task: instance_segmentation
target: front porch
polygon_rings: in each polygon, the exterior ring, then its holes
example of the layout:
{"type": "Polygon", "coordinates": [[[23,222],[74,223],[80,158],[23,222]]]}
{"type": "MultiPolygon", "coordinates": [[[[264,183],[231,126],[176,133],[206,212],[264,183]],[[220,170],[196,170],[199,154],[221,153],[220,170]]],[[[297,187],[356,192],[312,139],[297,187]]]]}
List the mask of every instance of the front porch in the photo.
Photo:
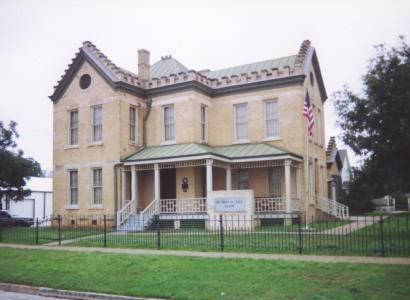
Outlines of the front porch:
{"type": "MultiPolygon", "coordinates": [[[[179,155],[172,157],[154,157],[142,160],[146,154],[138,152],[134,156],[127,158],[121,170],[121,194],[117,219],[120,226],[133,214],[138,214],[145,219],[158,215],[162,219],[208,219],[208,205],[207,196],[211,191],[232,190],[253,190],[253,208],[255,218],[295,218],[301,210],[302,180],[301,170],[302,162],[298,156],[287,153],[272,153],[272,151],[282,151],[268,144],[246,145],[228,146],[225,152],[230,152],[230,157],[207,152],[202,155],[179,155]],[[238,154],[242,156],[236,158],[238,154]]],[[[160,148],[179,148],[179,153],[189,150],[195,153],[199,149],[206,152],[208,146],[193,144],[165,146],[160,148]]]]}

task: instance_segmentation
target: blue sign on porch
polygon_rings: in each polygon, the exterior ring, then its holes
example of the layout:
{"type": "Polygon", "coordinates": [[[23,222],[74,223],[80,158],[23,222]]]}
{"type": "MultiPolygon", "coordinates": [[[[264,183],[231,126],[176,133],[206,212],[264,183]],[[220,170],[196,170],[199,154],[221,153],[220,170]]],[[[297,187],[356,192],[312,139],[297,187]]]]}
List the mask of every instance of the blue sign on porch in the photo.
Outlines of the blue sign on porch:
{"type": "Polygon", "coordinates": [[[215,212],[245,212],[246,208],[246,197],[219,197],[214,199],[215,207],[215,212]]]}

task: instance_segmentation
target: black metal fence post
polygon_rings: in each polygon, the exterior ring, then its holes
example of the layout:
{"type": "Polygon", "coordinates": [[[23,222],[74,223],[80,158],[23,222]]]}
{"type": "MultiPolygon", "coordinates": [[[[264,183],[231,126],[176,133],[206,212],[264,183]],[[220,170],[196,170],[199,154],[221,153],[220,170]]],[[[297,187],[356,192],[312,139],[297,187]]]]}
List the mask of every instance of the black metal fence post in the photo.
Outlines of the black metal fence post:
{"type": "Polygon", "coordinates": [[[383,215],[378,216],[380,217],[380,241],[381,247],[380,252],[381,250],[381,256],[385,256],[385,252],[384,237],[384,219],[383,215]]]}
{"type": "Polygon", "coordinates": [[[301,226],[302,218],[300,214],[299,213],[298,220],[298,232],[299,248],[299,254],[302,254],[303,250],[303,239],[302,235],[301,226]]]}
{"type": "Polygon", "coordinates": [[[224,232],[223,221],[223,217],[221,214],[219,218],[220,236],[220,249],[222,253],[224,250],[224,232]]]}
{"type": "Polygon", "coordinates": [[[35,241],[37,245],[39,242],[39,222],[37,217],[36,219],[36,232],[35,241]]]}
{"type": "Polygon", "coordinates": [[[61,245],[61,238],[62,240],[61,233],[61,219],[62,221],[61,215],[58,215],[57,219],[58,223],[58,244],[61,245]]]}
{"type": "Polygon", "coordinates": [[[155,217],[156,225],[157,239],[156,244],[157,242],[157,249],[160,250],[161,246],[161,238],[160,234],[161,236],[160,229],[160,222],[159,215],[156,215],[155,217]]]}
{"type": "Polygon", "coordinates": [[[0,242],[4,241],[3,240],[3,229],[1,215],[0,217],[0,242]]]}
{"type": "Polygon", "coordinates": [[[106,215],[104,215],[104,220],[103,218],[104,224],[104,247],[107,247],[107,228],[106,219],[106,215]]]}

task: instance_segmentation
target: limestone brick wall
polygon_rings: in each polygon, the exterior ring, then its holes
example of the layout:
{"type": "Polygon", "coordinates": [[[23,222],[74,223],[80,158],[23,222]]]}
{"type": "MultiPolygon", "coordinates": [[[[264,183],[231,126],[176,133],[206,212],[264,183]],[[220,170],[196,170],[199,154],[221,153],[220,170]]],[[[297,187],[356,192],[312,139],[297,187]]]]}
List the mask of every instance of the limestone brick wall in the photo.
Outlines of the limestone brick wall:
{"type": "MultiPolygon", "coordinates": [[[[86,61],[80,69],[60,100],[53,105],[53,157],[54,173],[53,188],[55,201],[53,202],[55,214],[114,214],[114,166],[118,163],[122,155],[134,151],[138,145],[129,144],[129,110],[130,104],[141,108],[137,110],[141,115],[144,102],[136,97],[115,91],[107,83],[86,61]],[[103,169],[103,204],[101,208],[95,210],[91,204],[91,171],[95,166],[103,169]],[[92,105],[103,105],[103,138],[101,143],[95,144],[91,143],[91,109],[92,105]],[[79,202],[78,209],[67,210],[68,200],[68,169],[78,169],[78,184],[79,202]],[[79,111],[79,118],[78,145],[69,145],[69,112],[74,109],[79,111]],[[91,78],[91,84],[85,91],[79,87],[79,79],[84,74],[89,74],[91,78]]],[[[141,143],[142,126],[138,126],[138,143],[141,143]]]]}

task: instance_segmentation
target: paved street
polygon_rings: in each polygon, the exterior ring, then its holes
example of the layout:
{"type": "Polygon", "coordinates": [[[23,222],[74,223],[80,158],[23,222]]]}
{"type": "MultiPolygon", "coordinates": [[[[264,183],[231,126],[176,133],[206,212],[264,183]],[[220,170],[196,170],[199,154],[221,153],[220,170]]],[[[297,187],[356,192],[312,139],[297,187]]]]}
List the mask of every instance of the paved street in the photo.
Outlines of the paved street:
{"type": "Polygon", "coordinates": [[[65,300],[62,298],[46,297],[34,295],[26,294],[19,293],[9,292],[0,291],[0,300],[65,300]]]}

